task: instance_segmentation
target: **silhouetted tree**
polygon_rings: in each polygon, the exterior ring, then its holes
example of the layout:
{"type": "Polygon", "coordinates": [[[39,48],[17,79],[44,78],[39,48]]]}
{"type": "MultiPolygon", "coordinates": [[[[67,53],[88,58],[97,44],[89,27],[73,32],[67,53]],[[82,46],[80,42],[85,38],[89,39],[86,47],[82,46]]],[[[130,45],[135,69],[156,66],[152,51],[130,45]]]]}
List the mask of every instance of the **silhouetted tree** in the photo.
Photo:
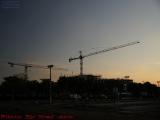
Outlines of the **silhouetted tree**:
{"type": "Polygon", "coordinates": [[[28,98],[37,99],[40,97],[41,93],[40,89],[41,91],[40,87],[40,83],[36,80],[31,80],[33,81],[27,81],[26,87],[27,91],[26,93],[28,97],[28,98]]]}
{"type": "Polygon", "coordinates": [[[1,94],[2,94],[7,97],[12,97],[12,99],[16,98],[14,97],[25,96],[27,91],[26,85],[27,81],[27,80],[22,79],[17,77],[18,76],[8,76],[10,77],[5,77],[4,80],[6,80],[2,82],[1,87],[1,94]]]}
{"type": "Polygon", "coordinates": [[[148,98],[149,97],[156,97],[158,93],[158,87],[156,85],[152,84],[149,82],[145,82],[143,85],[143,92],[146,92],[148,98]]]}

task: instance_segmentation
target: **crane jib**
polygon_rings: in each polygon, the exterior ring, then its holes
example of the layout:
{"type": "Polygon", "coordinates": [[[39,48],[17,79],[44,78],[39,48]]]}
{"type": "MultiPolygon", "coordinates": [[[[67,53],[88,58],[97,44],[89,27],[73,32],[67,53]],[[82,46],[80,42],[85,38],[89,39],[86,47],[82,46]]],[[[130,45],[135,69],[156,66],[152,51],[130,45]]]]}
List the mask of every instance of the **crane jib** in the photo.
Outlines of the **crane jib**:
{"type": "Polygon", "coordinates": [[[109,51],[114,50],[125,47],[139,43],[141,42],[132,42],[130,43],[129,43],[117,46],[107,49],[106,49],[92,53],[90,53],[86,55],[82,56],[85,57],[86,57],[94,55],[105,52],[109,51]]]}

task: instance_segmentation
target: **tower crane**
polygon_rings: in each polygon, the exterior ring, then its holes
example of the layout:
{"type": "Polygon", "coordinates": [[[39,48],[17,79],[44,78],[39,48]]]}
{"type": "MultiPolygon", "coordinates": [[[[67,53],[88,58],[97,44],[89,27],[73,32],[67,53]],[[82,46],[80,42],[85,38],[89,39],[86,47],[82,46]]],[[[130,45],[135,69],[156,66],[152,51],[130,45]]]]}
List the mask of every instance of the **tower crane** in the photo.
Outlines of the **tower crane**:
{"type": "Polygon", "coordinates": [[[52,99],[52,79],[51,81],[52,75],[51,77],[52,71],[53,66],[55,68],[53,69],[60,70],[68,71],[68,69],[56,67],[54,65],[40,66],[42,65],[37,65],[22,63],[18,63],[8,62],[8,64],[12,67],[14,67],[14,65],[20,66],[24,67],[24,79],[27,80],[28,78],[28,68],[31,67],[41,68],[45,69],[49,69],[50,74],[49,81],[50,81],[49,84],[49,100],[50,104],[51,104],[53,100],[52,99]]]}
{"type": "Polygon", "coordinates": [[[102,53],[114,50],[125,47],[136,44],[141,43],[139,41],[136,41],[132,42],[124,44],[117,46],[102,50],[94,52],[84,55],[83,56],[82,51],[79,51],[79,55],[80,54],[78,57],[72,58],[73,57],[69,58],[69,62],[71,62],[71,61],[79,59],[80,61],[80,75],[83,75],[83,59],[87,57],[102,53]]]}
{"type": "Polygon", "coordinates": [[[28,68],[34,67],[38,68],[42,68],[47,69],[47,67],[38,65],[28,64],[24,63],[20,63],[8,62],[8,64],[12,67],[16,66],[20,66],[24,67],[24,79],[27,80],[28,78],[28,68]]]}

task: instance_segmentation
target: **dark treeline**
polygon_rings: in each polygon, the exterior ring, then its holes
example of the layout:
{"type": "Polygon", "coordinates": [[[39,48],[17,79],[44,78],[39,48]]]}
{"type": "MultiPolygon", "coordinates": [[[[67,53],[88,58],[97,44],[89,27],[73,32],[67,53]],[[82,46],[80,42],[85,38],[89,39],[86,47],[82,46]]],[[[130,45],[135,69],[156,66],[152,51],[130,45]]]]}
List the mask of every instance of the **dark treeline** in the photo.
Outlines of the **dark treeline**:
{"type": "MultiPolygon", "coordinates": [[[[144,84],[138,83],[134,83],[133,80],[127,79],[101,79],[100,77],[96,76],[88,75],[84,75],[86,76],[79,76],[65,77],[65,76],[58,78],[60,79],[56,82],[52,82],[52,95],[54,99],[71,99],[71,96],[75,95],[79,95],[81,99],[92,98],[90,99],[103,98],[110,99],[114,98],[115,95],[118,95],[120,99],[121,98],[125,96],[131,97],[132,99],[147,98],[159,98],[160,94],[159,88],[155,85],[148,82],[142,83],[144,84]]],[[[29,100],[31,99],[36,100],[40,99],[43,100],[47,100],[49,97],[49,87],[50,83],[49,79],[42,79],[40,82],[36,80],[25,80],[16,76],[8,76],[10,77],[5,77],[3,82],[1,83],[0,88],[0,100],[29,100]]]]}
{"type": "MultiPolygon", "coordinates": [[[[20,78],[16,76],[8,76],[10,77],[5,77],[3,82],[1,83],[0,88],[0,96],[1,100],[5,100],[10,99],[8,100],[13,99],[11,100],[20,99],[47,99],[49,96],[49,90],[48,88],[49,84],[49,80],[47,79],[41,80],[41,82],[39,82],[36,80],[26,80],[22,78],[20,78]]],[[[52,84],[53,86],[53,81],[52,84]]]]}
{"type": "Polygon", "coordinates": [[[98,76],[86,75],[87,76],[83,76],[65,77],[60,77],[57,84],[58,84],[58,86],[59,90],[67,96],[69,95],[67,94],[78,94],[85,98],[87,97],[90,98],[101,98],[106,96],[109,99],[113,99],[113,98],[115,95],[119,97],[119,98],[126,97],[133,99],[150,98],[159,98],[160,94],[160,87],[159,89],[156,85],[149,83],[151,82],[139,83],[134,83],[133,80],[129,79],[103,79],[98,76]]]}

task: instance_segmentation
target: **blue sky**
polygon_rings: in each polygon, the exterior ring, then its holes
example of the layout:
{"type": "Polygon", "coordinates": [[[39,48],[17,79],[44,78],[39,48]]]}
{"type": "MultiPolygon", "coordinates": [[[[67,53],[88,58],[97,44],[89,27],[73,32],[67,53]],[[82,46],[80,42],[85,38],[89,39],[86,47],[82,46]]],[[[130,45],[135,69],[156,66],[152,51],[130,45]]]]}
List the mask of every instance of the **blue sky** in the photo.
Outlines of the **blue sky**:
{"type": "MultiPolygon", "coordinates": [[[[136,81],[136,82],[149,81],[153,83],[160,79],[159,70],[160,72],[160,57],[159,53],[160,37],[160,4],[158,0],[83,0],[13,0],[6,5],[6,0],[1,0],[0,17],[0,49],[1,47],[0,56],[0,67],[4,70],[0,72],[1,79],[5,76],[23,72],[23,68],[19,67],[10,68],[6,62],[8,61],[38,64],[43,65],[53,64],[59,67],[67,68],[75,74],[79,74],[79,61],[73,61],[72,63],[68,63],[69,57],[75,57],[79,55],[78,51],[82,50],[84,55],[85,54],[118,45],[134,41],[139,41],[142,43],[136,45],[120,49],[106,53],[86,58],[84,61],[84,73],[89,74],[97,74],[107,78],[120,78],[128,75],[136,81]]],[[[30,79],[37,79],[48,76],[48,71],[33,69],[30,72],[30,79]]],[[[58,77],[58,74],[62,74],[62,71],[60,71],[53,74],[58,77]]],[[[63,73],[64,74],[71,74],[71,72],[63,73]]]]}

